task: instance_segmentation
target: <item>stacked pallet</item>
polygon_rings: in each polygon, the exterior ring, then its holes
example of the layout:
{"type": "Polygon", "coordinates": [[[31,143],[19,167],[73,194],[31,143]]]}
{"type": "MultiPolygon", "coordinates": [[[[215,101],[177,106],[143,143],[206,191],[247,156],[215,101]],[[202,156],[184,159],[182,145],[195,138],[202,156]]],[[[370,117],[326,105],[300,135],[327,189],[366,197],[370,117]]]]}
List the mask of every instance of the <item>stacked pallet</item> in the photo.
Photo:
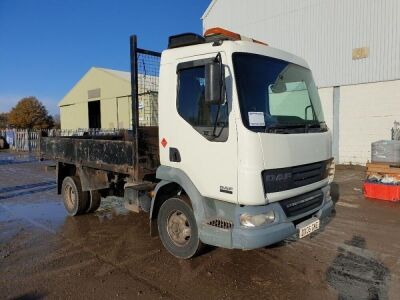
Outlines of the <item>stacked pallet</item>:
{"type": "Polygon", "coordinates": [[[366,179],[364,182],[364,196],[370,198],[382,200],[393,201],[400,201],[400,164],[393,164],[378,162],[380,163],[375,162],[373,163],[367,163],[366,179]]]}

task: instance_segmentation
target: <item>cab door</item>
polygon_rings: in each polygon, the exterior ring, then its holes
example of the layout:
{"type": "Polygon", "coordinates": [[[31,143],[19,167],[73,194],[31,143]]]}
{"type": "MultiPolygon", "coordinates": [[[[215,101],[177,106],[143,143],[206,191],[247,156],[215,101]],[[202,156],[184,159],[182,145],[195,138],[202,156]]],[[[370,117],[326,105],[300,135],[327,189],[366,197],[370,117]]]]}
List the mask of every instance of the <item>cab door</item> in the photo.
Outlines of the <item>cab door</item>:
{"type": "Polygon", "coordinates": [[[231,70],[227,67],[225,54],[216,52],[211,54],[178,60],[175,66],[176,76],[176,87],[174,109],[174,114],[169,117],[168,132],[160,128],[160,133],[170,137],[164,141],[169,142],[169,160],[165,163],[172,167],[178,168],[185,172],[199,191],[202,196],[236,203],[237,199],[237,137],[235,121],[232,104],[232,81],[231,70]],[[225,88],[223,104],[211,104],[206,101],[206,88],[209,83],[206,70],[208,64],[214,61],[218,53],[223,64],[225,88]]]}

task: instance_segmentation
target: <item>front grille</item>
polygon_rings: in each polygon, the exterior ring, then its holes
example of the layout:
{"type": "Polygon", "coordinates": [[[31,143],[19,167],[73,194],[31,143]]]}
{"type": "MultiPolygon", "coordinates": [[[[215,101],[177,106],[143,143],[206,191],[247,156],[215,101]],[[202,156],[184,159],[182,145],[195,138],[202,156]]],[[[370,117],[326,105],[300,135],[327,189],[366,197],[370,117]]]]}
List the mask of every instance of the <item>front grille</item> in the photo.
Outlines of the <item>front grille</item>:
{"type": "Polygon", "coordinates": [[[229,221],[222,219],[216,218],[218,219],[213,219],[207,222],[208,225],[224,229],[231,229],[233,227],[233,223],[230,221],[229,221]]]}
{"type": "Polygon", "coordinates": [[[329,161],[323,161],[314,163],[285,168],[266,170],[262,172],[263,181],[264,185],[265,193],[270,193],[282,191],[300,187],[314,183],[322,180],[327,177],[326,166],[329,161]]]}
{"type": "Polygon", "coordinates": [[[297,166],[292,168],[292,178],[295,186],[298,187],[310,184],[321,180],[325,178],[324,175],[326,175],[326,162],[320,162],[301,166],[297,166]]]}
{"type": "Polygon", "coordinates": [[[313,192],[294,197],[285,200],[279,201],[279,202],[286,215],[288,218],[297,216],[305,213],[314,209],[318,207],[322,204],[323,200],[323,194],[321,190],[318,190],[313,192]]]}

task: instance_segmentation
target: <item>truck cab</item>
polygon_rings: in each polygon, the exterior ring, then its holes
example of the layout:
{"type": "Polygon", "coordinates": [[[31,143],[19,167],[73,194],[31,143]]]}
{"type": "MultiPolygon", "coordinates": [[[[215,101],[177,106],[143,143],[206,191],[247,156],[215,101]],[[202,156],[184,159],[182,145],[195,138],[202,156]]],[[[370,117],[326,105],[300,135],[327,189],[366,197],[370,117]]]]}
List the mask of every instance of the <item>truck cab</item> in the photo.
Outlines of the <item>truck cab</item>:
{"type": "MultiPolygon", "coordinates": [[[[160,70],[159,109],[160,166],[157,171],[157,178],[161,180],[157,187],[158,194],[163,188],[176,184],[181,188],[194,212],[199,239],[203,243],[228,248],[251,249],[273,244],[296,233],[299,223],[305,221],[304,225],[314,222],[329,215],[332,207],[329,185],[333,178],[334,168],[331,149],[331,134],[325,123],[319,96],[310,69],[304,60],[286,52],[218,28],[205,33],[206,39],[193,35],[182,35],[170,40],[170,47],[162,53],[160,70]],[[183,39],[183,45],[178,44],[183,39]]],[[[185,225],[180,230],[185,231],[185,225]]]]}
{"type": "Polygon", "coordinates": [[[263,43],[220,28],[213,28],[205,32],[204,36],[189,33],[170,37],[168,48],[161,53],[138,48],[136,36],[131,37],[132,124],[130,129],[111,136],[86,133],[82,136],[70,137],[43,137],[40,142],[41,156],[57,161],[58,193],[62,194],[66,211],[72,216],[93,212],[99,207],[102,198],[109,196],[125,198],[127,209],[137,212],[143,211],[149,213],[151,235],[158,234],[165,248],[178,258],[190,258],[201,252],[205,245],[242,249],[253,249],[270,245],[297,234],[300,239],[319,229],[321,220],[329,216],[333,206],[329,190],[335,170],[331,149],[331,134],[325,123],[319,96],[309,67],[303,59],[263,43]],[[147,116],[138,116],[146,101],[158,110],[150,112],[152,120],[158,120],[158,126],[141,123],[147,116]]]}

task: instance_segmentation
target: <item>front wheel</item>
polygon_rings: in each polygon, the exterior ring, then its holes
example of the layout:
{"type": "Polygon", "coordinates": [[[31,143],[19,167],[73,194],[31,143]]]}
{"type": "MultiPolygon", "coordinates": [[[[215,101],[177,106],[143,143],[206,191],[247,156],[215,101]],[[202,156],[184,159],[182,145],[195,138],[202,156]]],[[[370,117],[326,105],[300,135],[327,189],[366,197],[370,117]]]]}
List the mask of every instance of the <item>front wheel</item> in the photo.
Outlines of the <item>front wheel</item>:
{"type": "Polygon", "coordinates": [[[166,200],[161,206],[159,211],[157,220],[159,235],[164,247],[173,255],[179,258],[187,259],[199,254],[203,247],[203,245],[199,238],[198,230],[193,210],[187,198],[179,197],[177,196],[166,200]]]}

